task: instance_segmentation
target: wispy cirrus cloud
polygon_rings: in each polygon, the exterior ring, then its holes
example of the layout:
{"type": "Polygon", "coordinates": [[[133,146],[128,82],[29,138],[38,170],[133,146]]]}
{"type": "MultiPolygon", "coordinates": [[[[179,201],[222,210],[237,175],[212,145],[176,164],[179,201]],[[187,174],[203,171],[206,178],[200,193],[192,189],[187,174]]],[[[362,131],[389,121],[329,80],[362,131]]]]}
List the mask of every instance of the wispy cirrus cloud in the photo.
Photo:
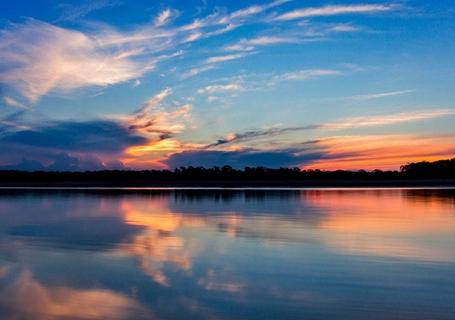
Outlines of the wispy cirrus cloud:
{"type": "Polygon", "coordinates": [[[342,33],[357,32],[362,30],[362,28],[349,23],[343,23],[341,24],[337,24],[332,26],[328,28],[328,31],[333,32],[342,33]]]}
{"type": "Polygon", "coordinates": [[[244,90],[244,88],[241,83],[235,82],[237,83],[230,83],[218,85],[210,85],[200,89],[196,92],[199,94],[213,94],[217,93],[234,92],[238,92],[244,90]]]}
{"type": "Polygon", "coordinates": [[[243,52],[227,54],[208,57],[198,66],[191,68],[187,72],[182,73],[181,78],[186,79],[216,68],[216,66],[222,63],[240,59],[255,53],[255,52],[250,51],[248,52],[243,52]]]}
{"type": "Polygon", "coordinates": [[[140,117],[141,116],[149,112],[152,108],[156,108],[161,103],[173,92],[170,88],[166,88],[146,101],[141,108],[134,113],[135,115],[140,117]]]}
{"type": "Polygon", "coordinates": [[[249,39],[241,39],[238,43],[231,45],[226,46],[223,50],[230,51],[250,51],[255,50],[259,46],[266,46],[278,44],[287,44],[298,43],[302,40],[297,38],[291,37],[267,36],[260,37],[249,39]]]}
{"type": "MultiPolygon", "coordinates": [[[[59,27],[45,22],[29,19],[23,23],[9,24],[0,33],[0,84],[14,89],[31,102],[37,102],[40,97],[54,91],[63,90],[72,90],[94,86],[109,86],[137,79],[155,70],[157,63],[180,56],[169,51],[183,52],[178,47],[197,41],[228,32],[243,24],[250,23],[257,15],[288,1],[278,0],[267,4],[252,6],[229,13],[216,12],[182,26],[171,26],[170,22],[179,14],[175,9],[167,8],[156,17],[154,23],[139,26],[129,30],[119,30],[106,24],[98,23],[87,24],[88,28],[83,31],[59,27]]],[[[75,7],[69,7],[65,20],[80,18],[92,11],[114,5],[114,1],[100,0],[75,7]]],[[[186,78],[210,69],[215,64],[242,58],[244,54],[229,55],[209,57],[202,66],[194,68],[187,73],[186,78]]]]}
{"type": "Polygon", "coordinates": [[[154,22],[155,26],[160,27],[164,26],[168,24],[175,18],[179,15],[179,11],[174,9],[168,8],[164,10],[155,18],[154,22]]]}
{"type": "Polygon", "coordinates": [[[255,21],[254,18],[263,13],[269,10],[282,5],[292,0],[276,0],[269,3],[264,4],[260,5],[254,5],[229,13],[221,14],[217,12],[203,19],[197,19],[190,24],[183,27],[187,29],[198,28],[210,26],[214,26],[221,25],[226,26],[221,29],[215,30],[215,34],[218,34],[229,31],[246,24],[246,23],[255,21]]]}
{"type": "MultiPolygon", "coordinates": [[[[9,24],[0,33],[0,84],[14,89],[31,102],[37,102],[39,98],[51,92],[72,90],[95,86],[104,87],[139,79],[146,74],[154,71],[159,63],[182,56],[188,44],[225,33],[247,24],[267,22],[266,15],[269,10],[285,4],[289,0],[278,0],[263,4],[251,6],[231,12],[218,10],[202,18],[198,18],[187,24],[175,26],[171,23],[179,13],[175,9],[167,8],[160,12],[152,23],[123,30],[101,23],[86,24],[84,31],[59,27],[45,22],[29,19],[22,23],[9,24]]],[[[254,48],[276,44],[293,43],[305,41],[294,36],[267,35],[248,39],[242,39],[225,49],[240,52],[235,53],[205,57],[199,66],[193,66],[180,77],[186,79],[212,69],[218,64],[243,58],[250,54],[254,54],[254,48]]],[[[303,16],[330,15],[352,12],[362,13],[371,11],[392,10],[393,5],[355,5],[351,6],[329,6],[305,9],[303,16]]],[[[99,0],[70,9],[74,12],[67,17],[80,18],[94,10],[116,5],[117,1],[99,0]]],[[[284,22],[297,14],[293,11],[274,18],[276,23],[284,22]]],[[[337,31],[348,31],[349,26],[338,26],[337,31]]]]}
{"type": "Polygon", "coordinates": [[[361,101],[377,99],[389,97],[402,95],[409,94],[414,92],[416,91],[412,89],[410,90],[392,91],[388,92],[376,93],[371,94],[359,95],[349,97],[349,99],[361,101]]]}
{"type": "Polygon", "coordinates": [[[225,33],[247,24],[260,21],[257,17],[269,10],[291,1],[292,0],[277,0],[261,5],[254,5],[229,13],[224,13],[217,11],[203,18],[199,18],[188,24],[179,27],[179,30],[188,31],[202,29],[206,29],[207,31],[204,36],[208,37],[225,33]]]}
{"type": "Polygon", "coordinates": [[[8,106],[14,108],[26,110],[30,108],[29,107],[22,103],[8,96],[4,96],[3,99],[3,103],[8,106]]]}
{"type": "Polygon", "coordinates": [[[308,125],[289,127],[275,127],[263,129],[250,130],[238,133],[232,133],[223,138],[219,138],[216,142],[206,145],[208,149],[221,146],[258,140],[259,139],[266,139],[297,132],[321,130],[338,130],[359,128],[392,125],[415,121],[420,121],[451,116],[455,116],[455,109],[437,109],[430,111],[424,111],[408,112],[380,115],[371,115],[367,116],[346,118],[338,121],[329,123],[308,125]]]}
{"type": "Polygon", "coordinates": [[[259,5],[254,5],[244,9],[241,9],[232,13],[228,15],[223,19],[220,19],[220,22],[225,22],[223,23],[229,22],[236,19],[240,19],[252,16],[252,15],[256,15],[263,12],[267,10],[281,5],[291,1],[292,0],[276,0],[267,4],[259,5]]]}
{"type": "Polygon", "coordinates": [[[57,20],[56,22],[69,21],[74,21],[83,18],[90,13],[94,11],[106,8],[113,7],[120,5],[120,1],[116,0],[91,0],[78,5],[67,4],[63,3],[58,6],[63,12],[61,16],[57,20]]]}
{"type": "Polygon", "coordinates": [[[55,89],[69,90],[91,86],[105,86],[128,81],[141,76],[154,68],[154,61],[135,62],[130,58],[139,53],[135,51],[119,51],[100,46],[97,40],[80,32],[56,27],[47,23],[29,19],[24,25],[14,25],[0,34],[0,82],[9,87],[13,87],[31,102],[35,102],[42,96],[55,89]]]}
{"type": "Polygon", "coordinates": [[[203,65],[203,66],[192,68],[182,74],[181,77],[182,79],[186,79],[192,77],[193,77],[201,73],[214,69],[216,67],[213,65],[203,65]]]}
{"type": "Polygon", "coordinates": [[[308,69],[306,70],[302,70],[286,73],[275,77],[273,81],[289,81],[306,80],[311,79],[328,76],[333,76],[342,75],[343,73],[342,72],[338,70],[328,69],[308,69]]]}
{"type": "Polygon", "coordinates": [[[230,54],[217,56],[210,57],[205,60],[205,63],[208,64],[214,64],[229,61],[238,59],[242,58],[246,56],[246,54],[242,53],[238,53],[234,54],[230,54]]]}
{"type": "Polygon", "coordinates": [[[320,79],[324,77],[339,76],[344,74],[342,71],[333,69],[305,69],[279,74],[244,74],[237,76],[218,80],[215,84],[204,87],[198,90],[199,94],[227,93],[232,92],[246,92],[267,89],[280,83],[288,81],[303,81],[320,79]]]}
{"type": "Polygon", "coordinates": [[[359,4],[357,5],[329,5],[320,7],[316,7],[306,8],[295,10],[278,15],[273,18],[273,20],[278,21],[285,21],[306,18],[322,16],[330,16],[348,14],[357,14],[378,13],[390,11],[397,9],[397,5],[389,4],[359,4]]]}
{"type": "Polygon", "coordinates": [[[384,125],[392,125],[407,122],[425,120],[455,115],[455,109],[435,109],[437,110],[425,111],[407,112],[384,115],[366,116],[349,118],[342,121],[324,124],[321,127],[321,129],[328,129],[335,130],[351,128],[370,127],[384,125]]]}

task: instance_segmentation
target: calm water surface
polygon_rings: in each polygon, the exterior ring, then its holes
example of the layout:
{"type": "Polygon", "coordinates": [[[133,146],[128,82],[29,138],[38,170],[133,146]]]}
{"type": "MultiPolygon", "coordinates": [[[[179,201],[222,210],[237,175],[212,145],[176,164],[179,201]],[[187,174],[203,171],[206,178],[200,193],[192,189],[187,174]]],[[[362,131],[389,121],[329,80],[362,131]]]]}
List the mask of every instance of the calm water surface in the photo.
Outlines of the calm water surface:
{"type": "Polygon", "coordinates": [[[0,190],[0,319],[328,319],[455,319],[455,190],[325,190],[277,191],[156,190],[142,191],[12,191],[0,190]]]}

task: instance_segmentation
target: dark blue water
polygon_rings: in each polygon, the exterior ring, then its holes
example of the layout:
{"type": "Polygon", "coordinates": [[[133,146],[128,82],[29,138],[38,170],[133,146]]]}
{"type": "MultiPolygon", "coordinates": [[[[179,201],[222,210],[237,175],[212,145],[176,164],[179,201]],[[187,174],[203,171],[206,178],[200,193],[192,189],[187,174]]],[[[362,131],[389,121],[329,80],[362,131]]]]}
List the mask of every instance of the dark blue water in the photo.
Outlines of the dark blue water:
{"type": "Polygon", "coordinates": [[[455,190],[395,190],[218,191],[214,190],[82,191],[0,191],[0,319],[297,319],[455,319],[455,190]]]}

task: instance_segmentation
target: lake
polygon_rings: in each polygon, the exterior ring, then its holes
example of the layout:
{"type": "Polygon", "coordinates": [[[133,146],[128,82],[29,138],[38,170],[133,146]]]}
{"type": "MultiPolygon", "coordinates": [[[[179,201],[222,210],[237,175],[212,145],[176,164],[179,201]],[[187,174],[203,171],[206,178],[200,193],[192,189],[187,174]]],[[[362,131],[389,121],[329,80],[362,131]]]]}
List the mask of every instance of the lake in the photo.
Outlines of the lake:
{"type": "Polygon", "coordinates": [[[455,190],[444,189],[212,190],[158,190],[4,190],[0,191],[0,319],[267,319],[455,319],[455,190]]]}

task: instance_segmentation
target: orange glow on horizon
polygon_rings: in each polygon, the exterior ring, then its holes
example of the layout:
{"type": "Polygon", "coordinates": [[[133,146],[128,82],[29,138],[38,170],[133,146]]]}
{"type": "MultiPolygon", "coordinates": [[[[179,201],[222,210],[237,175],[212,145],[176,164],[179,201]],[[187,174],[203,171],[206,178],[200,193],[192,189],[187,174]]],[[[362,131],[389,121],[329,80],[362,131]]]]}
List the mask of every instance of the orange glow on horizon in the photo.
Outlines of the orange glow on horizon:
{"type": "Polygon", "coordinates": [[[420,137],[404,135],[388,135],[384,136],[349,136],[328,138],[319,142],[320,145],[328,149],[329,159],[321,159],[302,167],[306,169],[337,170],[357,170],[361,169],[370,170],[376,169],[391,170],[399,169],[401,165],[411,162],[426,161],[435,161],[443,159],[447,159],[455,157],[455,148],[452,136],[420,137]]]}

